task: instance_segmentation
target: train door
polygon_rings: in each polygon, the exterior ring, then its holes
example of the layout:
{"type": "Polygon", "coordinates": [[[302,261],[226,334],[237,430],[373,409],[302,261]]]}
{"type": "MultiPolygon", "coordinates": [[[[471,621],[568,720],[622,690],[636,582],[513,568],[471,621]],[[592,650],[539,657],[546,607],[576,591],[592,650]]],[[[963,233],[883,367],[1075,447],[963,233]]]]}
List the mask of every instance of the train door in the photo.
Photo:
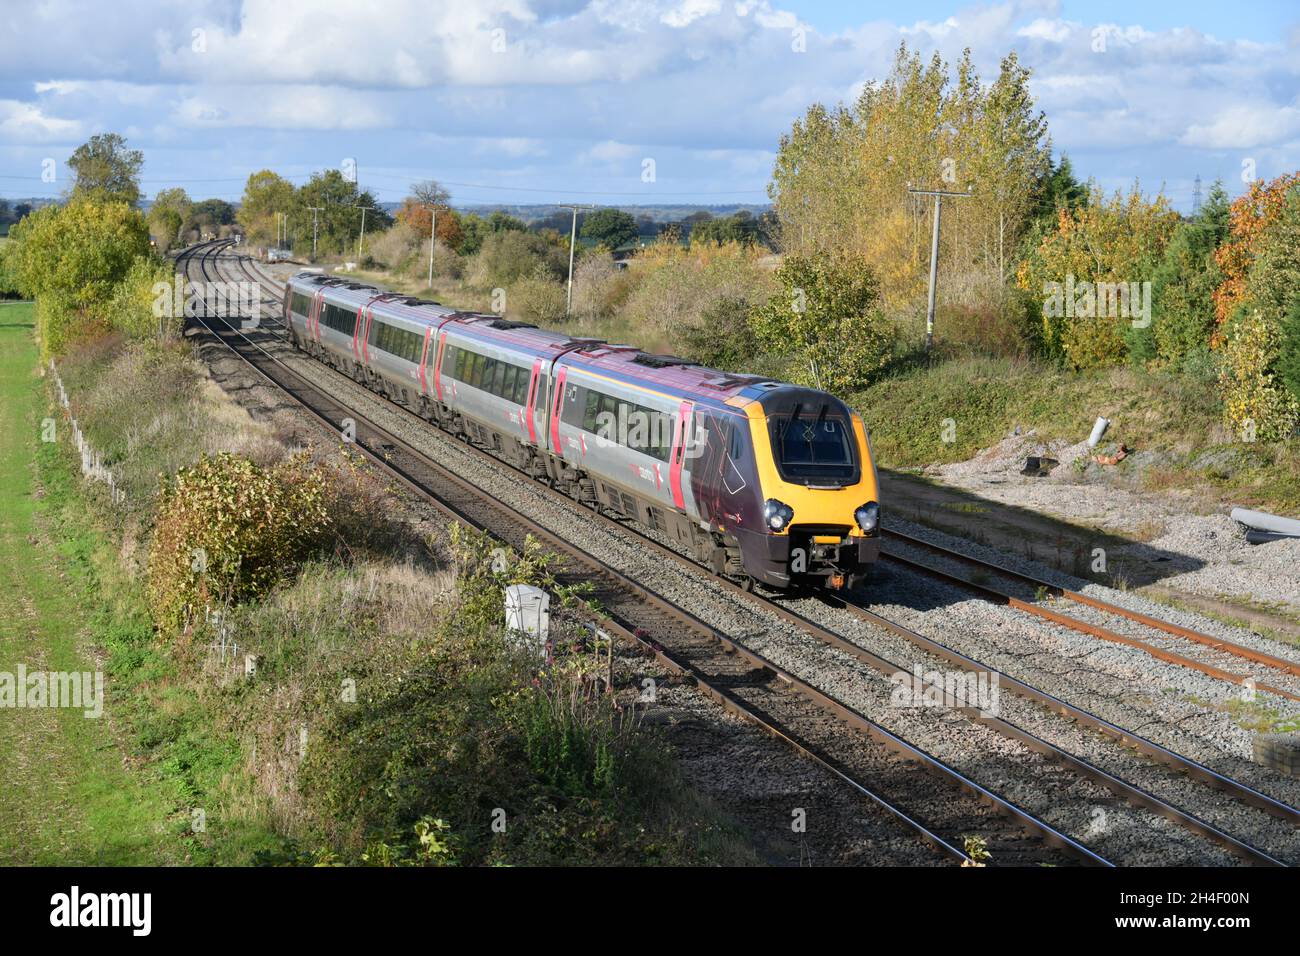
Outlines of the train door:
{"type": "Polygon", "coordinates": [[[431,352],[436,362],[438,356],[439,346],[434,343],[434,337],[435,327],[431,325],[426,330],[418,367],[418,376],[421,396],[428,396],[428,387],[426,370],[431,352]]]}
{"type": "Polygon", "coordinates": [[[447,334],[446,330],[439,330],[438,343],[434,357],[434,389],[436,397],[439,402],[443,401],[443,392],[441,378],[441,369],[442,359],[446,349],[445,345],[447,334]]]}
{"type": "Polygon", "coordinates": [[[669,482],[674,506],[679,510],[685,510],[685,498],[682,477],[688,450],[692,450],[692,436],[690,430],[692,422],[694,403],[685,399],[680,404],[677,415],[670,457],[669,482]]]}
{"type": "Polygon", "coordinates": [[[314,294],[308,317],[307,326],[308,339],[319,344],[320,338],[319,328],[320,316],[324,301],[324,291],[320,290],[314,294]]]}
{"type": "Polygon", "coordinates": [[[561,367],[554,381],[549,403],[548,402],[551,446],[552,453],[558,457],[563,457],[563,447],[560,440],[560,426],[567,374],[567,368],[561,367]]]}

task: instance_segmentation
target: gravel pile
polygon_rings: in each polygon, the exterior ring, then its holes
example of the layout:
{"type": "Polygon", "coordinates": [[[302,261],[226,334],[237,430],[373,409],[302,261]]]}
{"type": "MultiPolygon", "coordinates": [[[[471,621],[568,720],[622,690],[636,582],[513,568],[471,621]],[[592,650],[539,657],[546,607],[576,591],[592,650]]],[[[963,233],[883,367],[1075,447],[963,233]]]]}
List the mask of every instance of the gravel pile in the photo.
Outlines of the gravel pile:
{"type": "Polygon", "coordinates": [[[1135,545],[1131,552],[1139,555],[1144,548],[1184,557],[1187,567],[1181,573],[1162,579],[1162,585],[1218,599],[1227,596],[1247,599],[1258,604],[1270,605],[1300,620],[1300,539],[1281,540],[1253,546],[1246,541],[1244,530],[1227,515],[1198,516],[1188,515],[1168,522],[1164,533],[1143,545],[1135,545]]]}

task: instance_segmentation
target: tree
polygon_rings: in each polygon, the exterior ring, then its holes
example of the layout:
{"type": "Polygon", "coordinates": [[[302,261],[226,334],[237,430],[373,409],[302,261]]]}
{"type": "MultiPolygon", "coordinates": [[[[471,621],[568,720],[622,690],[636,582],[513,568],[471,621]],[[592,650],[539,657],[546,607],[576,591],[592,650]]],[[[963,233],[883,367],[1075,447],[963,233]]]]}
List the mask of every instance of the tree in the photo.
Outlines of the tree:
{"type": "Polygon", "coordinates": [[[416,202],[427,206],[444,207],[450,205],[451,193],[435,180],[430,179],[412,185],[411,194],[416,202]]]}
{"type": "MultiPolygon", "coordinates": [[[[395,221],[407,224],[419,236],[427,240],[430,232],[432,211],[417,198],[412,196],[406,198],[394,215],[395,221]]],[[[454,250],[460,251],[464,236],[459,214],[445,206],[438,206],[437,211],[436,227],[438,240],[454,250]]]]}
{"type": "Polygon", "coordinates": [[[1276,364],[1278,377],[1286,387],[1294,399],[1300,402],[1300,298],[1297,298],[1292,304],[1282,324],[1280,332],[1279,354],[1276,364]]]}
{"type": "Polygon", "coordinates": [[[76,149],[67,163],[73,174],[72,197],[77,198],[91,198],[100,201],[122,201],[134,206],[140,199],[139,174],[143,165],[143,152],[127,149],[125,138],[115,133],[93,135],[89,141],[76,149]]]}
{"type": "Polygon", "coordinates": [[[124,202],[102,202],[82,198],[63,206],[49,205],[23,219],[10,233],[12,250],[5,256],[18,286],[25,295],[37,298],[37,326],[43,357],[59,354],[72,339],[89,332],[92,328],[109,326],[106,307],[117,285],[138,258],[149,256],[149,233],[143,214],[124,202]]]}
{"type": "Polygon", "coordinates": [[[1057,225],[1020,265],[1017,278],[1020,287],[1032,296],[1042,296],[1043,341],[1049,353],[1076,368],[1103,366],[1123,361],[1134,350],[1139,358],[1148,346],[1149,324],[1143,325],[1144,295],[1142,282],[1156,271],[1179,220],[1163,195],[1147,201],[1136,183],[1126,196],[1119,193],[1108,199],[1095,187],[1088,203],[1071,209],[1063,206],[1057,211],[1057,225]]]}
{"type": "Polygon", "coordinates": [[[635,241],[639,235],[635,218],[630,214],[621,210],[612,208],[602,208],[586,216],[581,229],[581,236],[613,249],[635,241]]]}
{"type": "Polygon", "coordinates": [[[347,179],[335,168],[312,174],[308,182],[297,191],[291,212],[294,234],[310,243],[313,229],[313,213],[310,207],[316,207],[315,218],[319,251],[335,253],[355,253],[361,237],[363,210],[366,233],[383,231],[392,224],[392,218],[380,207],[369,192],[360,190],[355,182],[347,179]]]}
{"type": "Polygon", "coordinates": [[[758,242],[759,232],[758,221],[747,211],[742,210],[732,216],[707,220],[696,225],[692,229],[690,235],[691,242],[712,242],[716,243],[733,242],[752,244],[758,242]]]}
{"type": "Polygon", "coordinates": [[[287,214],[293,202],[295,193],[292,183],[270,170],[264,169],[249,176],[243,194],[238,213],[238,221],[250,243],[272,244],[276,241],[278,222],[277,214],[287,214]]]}
{"type": "MultiPolygon", "coordinates": [[[[1216,254],[1216,261],[1225,278],[1214,294],[1217,321],[1221,327],[1248,298],[1246,286],[1247,277],[1253,267],[1262,239],[1283,211],[1288,193],[1300,182],[1300,171],[1278,177],[1268,183],[1258,180],[1252,183],[1248,191],[1230,205],[1228,237],[1216,254]]],[[[1222,342],[1222,327],[1216,332],[1215,345],[1222,342]]]]}
{"type": "Polygon", "coordinates": [[[1197,219],[1179,225],[1165,251],[1163,259],[1153,278],[1153,323],[1156,354],[1161,361],[1177,368],[1208,353],[1215,324],[1214,292],[1224,279],[1213,254],[1227,233],[1228,197],[1221,183],[1216,181],[1197,219]]]}
{"type": "Polygon", "coordinates": [[[160,191],[155,197],[148,214],[151,234],[159,251],[165,253],[180,237],[190,220],[192,204],[184,189],[179,187],[160,191]]]}
{"type": "Polygon", "coordinates": [[[805,256],[824,253],[865,260],[878,278],[884,303],[904,307],[919,302],[927,287],[932,200],[910,196],[908,185],[973,192],[944,223],[940,250],[941,272],[963,278],[955,290],[975,302],[987,297],[989,285],[1003,286],[1031,219],[1041,182],[1050,174],[1050,146],[1043,114],[1035,110],[1028,86],[1029,74],[1013,54],[1003,59],[998,76],[991,85],[983,85],[966,50],[953,75],[938,53],[926,62],[902,44],[887,78],[868,83],[855,103],[831,109],[815,103],[781,140],[769,190],[778,219],[780,244],[786,251],[805,256]]]}
{"type": "Polygon", "coordinates": [[[820,254],[815,256],[787,256],[776,274],[783,290],[753,312],[751,323],[755,335],[771,352],[795,357],[788,374],[796,381],[843,394],[867,384],[872,376],[884,367],[891,353],[895,332],[881,312],[878,282],[862,261],[820,254]]]}
{"type": "Polygon", "coordinates": [[[235,222],[235,209],[230,203],[220,199],[212,198],[194,203],[191,209],[191,226],[205,232],[217,233],[221,225],[228,225],[235,222]]]}
{"type": "Polygon", "coordinates": [[[522,232],[527,231],[527,226],[523,221],[500,210],[494,210],[486,220],[488,232],[497,233],[507,231],[515,231],[522,232]]]}

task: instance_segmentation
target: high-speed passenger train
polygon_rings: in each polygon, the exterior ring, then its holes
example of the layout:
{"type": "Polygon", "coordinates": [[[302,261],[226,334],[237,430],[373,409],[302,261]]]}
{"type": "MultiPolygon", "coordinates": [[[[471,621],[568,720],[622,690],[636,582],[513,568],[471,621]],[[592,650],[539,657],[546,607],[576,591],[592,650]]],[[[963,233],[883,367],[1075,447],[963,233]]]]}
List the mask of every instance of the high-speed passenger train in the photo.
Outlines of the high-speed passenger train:
{"type": "Polygon", "coordinates": [[[317,273],[300,273],[286,284],[284,317],[293,345],[452,433],[465,437],[586,504],[611,509],[669,537],[719,574],[776,588],[818,584],[844,588],[862,577],[879,555],[879,500],[877,476],[863,422],[842,401],[825,392],[747,375],[730,374],[628,346],[572,336],[491,315],[455,311],[440,304],[317,273]]]}

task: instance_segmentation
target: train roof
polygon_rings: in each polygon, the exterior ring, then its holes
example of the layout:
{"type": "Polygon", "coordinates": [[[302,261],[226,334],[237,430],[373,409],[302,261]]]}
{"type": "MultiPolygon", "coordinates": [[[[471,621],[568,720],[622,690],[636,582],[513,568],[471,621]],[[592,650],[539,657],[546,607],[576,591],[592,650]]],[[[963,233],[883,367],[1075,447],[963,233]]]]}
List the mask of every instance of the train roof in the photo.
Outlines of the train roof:
{"type": "Polygon", "coordinates": [[[644,352],[635,346],[609,343],[601,339],[577,337],[488,314],[458,311],[431,300],[389,292],[372,285],[318,273],[298,273],[290,284],[311,289],[325,288],[328,297],[360,308],[381,295],[380,310],[422,325],[442,325],[472,338],[521,348],[541,357],[562,358],[563,363],[624,382],[665,390],[701,402],[720,405],[736,397],[758,400],[771,391],[783,387],[782,383],[760,376],[731,373],[705,367],[683,358],[644,352]]]}

